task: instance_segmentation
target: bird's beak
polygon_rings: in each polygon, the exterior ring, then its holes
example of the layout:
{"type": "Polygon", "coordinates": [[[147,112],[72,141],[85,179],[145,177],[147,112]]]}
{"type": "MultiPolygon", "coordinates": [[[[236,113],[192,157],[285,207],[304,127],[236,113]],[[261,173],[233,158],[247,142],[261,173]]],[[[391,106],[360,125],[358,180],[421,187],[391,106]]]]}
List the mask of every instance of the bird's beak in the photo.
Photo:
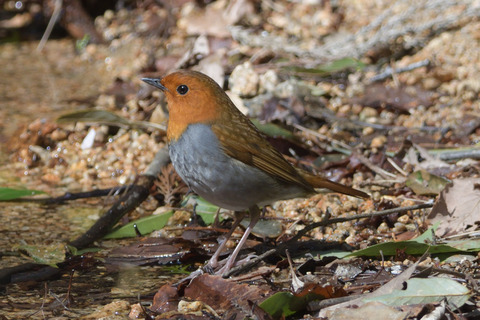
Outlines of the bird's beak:
{"type": "Polygon", "coordinates": [[[148,84],[153,86],[163,91],[167,91],[167,88],[161,84],[161,79],[145,78],[140,79],[148,84]]]}

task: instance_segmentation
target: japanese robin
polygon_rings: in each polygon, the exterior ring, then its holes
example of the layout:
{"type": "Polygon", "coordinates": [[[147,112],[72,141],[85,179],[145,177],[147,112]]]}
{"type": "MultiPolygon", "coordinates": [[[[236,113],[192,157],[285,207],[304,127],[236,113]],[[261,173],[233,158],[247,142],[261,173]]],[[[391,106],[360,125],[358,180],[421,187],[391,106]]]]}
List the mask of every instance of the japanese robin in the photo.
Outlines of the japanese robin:
{"type": "MultiPolygon", "coordinates": [[[[224,91],[214,80],[200,72],[183,70],[169,74],[161,79],[142,78],[143,81],[163,91],[168,104],[169,116],[167,130],[167,138],[171,160],[178,174],[192,190],[208,201],[220,207],[238,212],[249,211],[251,220],[243,236],[222,270],[227,271],[232,267],[239,252],[260,216],[259,207],[281,200],[310,196],[315,194],[315,188],[326,188],[332,191],[362,198],[369,198],[368,194],[295,168],[268,142],[250,120],[239,111],[224,91]]],[[[217,258],[226,243],[225,239],[208,264],[215,269],[217,265],[217,258]]],[[[240,214],[237,218],[227,239],[244,216],[240,214]]]]}

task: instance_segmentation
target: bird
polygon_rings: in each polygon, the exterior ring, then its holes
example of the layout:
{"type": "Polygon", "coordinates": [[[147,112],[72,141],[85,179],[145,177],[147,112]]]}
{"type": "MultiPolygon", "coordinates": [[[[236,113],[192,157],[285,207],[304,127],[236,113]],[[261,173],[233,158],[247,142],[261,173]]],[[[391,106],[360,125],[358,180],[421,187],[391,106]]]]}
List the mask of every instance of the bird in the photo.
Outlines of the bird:
{"type": "Polygon", "coordinates": [[[230,231],[210,260],[207,265],[214,269],[218,266],[218,258],[228,239],[249,210],[250,221],[241,239],[223,267],[219,270],[223,274],[232,268],[240,251],[260,216],[260,208],[279,200],[310,197],[316,193],[315,189],[320,188],[360,198],[370,198],[367,193],[329,180],[294,167],[266,139],[256,127],[234,104],[225,92],[212,78],[198,71],[186,70],[179,70],[160,78],[141,78],[144,82],[164,92],[167,101],[168,119],[166,137],[172,164],[180,177],[195,193],[217,206],[236,212],[236,218],[230,231]]]}

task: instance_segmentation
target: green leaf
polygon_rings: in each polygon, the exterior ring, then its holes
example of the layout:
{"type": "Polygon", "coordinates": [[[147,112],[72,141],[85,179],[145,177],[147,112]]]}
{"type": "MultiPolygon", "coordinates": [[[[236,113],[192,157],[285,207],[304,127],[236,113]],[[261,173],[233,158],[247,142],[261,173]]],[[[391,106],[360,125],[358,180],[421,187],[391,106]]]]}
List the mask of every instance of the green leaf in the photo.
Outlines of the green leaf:
{"type": "Polygon", "coordinates": [[[459,240],[447,241],[448,245],[459,250],[464,251],[470,252],[473,251],[480,251],[480,239],[462,239],[464,240],[459,240]]]}
{"type": "Polygon", "coordinates": [[[121,238],[136,237],[137,235],[135,231],[135,224],[141,234],[144,235],[148,234],[156,230],[160,230],[165,226],[169,219],[173,214],[173,210],[157,215],[151,215],[131,222],[125,225],[114,230],[103,238],[106,239],[114,239],[121,238]]]}
{"type": "Polygon", "coordinates": [[[316,289],[312,291],[308,290],[308,293],[293,294],[289,292],[279,292],[264,300],[259,306],[270,315],[273,319],[282,319],[301,311],[305,311],[308,305],[311,301],[320,300],[331,297],[332,293],[327,289],[320,288],[320,292],[316,289]]]}
{"type": "Polygon", "coordinates": [[[353,252],[346,257],[361,256],[380,257],[381,253],[386,256],[395,256],[398,250],[405,252],[406,254],[417,255],[423,255],[428,249],[428,252],[433,254],[444,253],[454,253],[462,251],[452,247],[444,244],[431,246],[427,244],[419,243],[415,241],[400,241],[396,242],[388,242],[375,245],[369,247],[364,249],[353,252]]]}
{"type": "Polygon", "coordinates": [[[352,253],[351,251],[332,250],[320,251],[316,251],[314,250],[309,253],[314,256],[318,256],[319,258],[330,257],[342,258],[346,257],[352,253]]]}
{"type": "Polygon", "coordinates": [[[17,199],[26,196],[31,196],[40,194],[44,194],[46,192],[35,190],[22,189],[18,189],[6,188],[0,187],[0,201],[4,201],[17,199]]]}
{"type": "Polygon", "coordinates": [[[430,244],[434,242],[434,233],[438,227],[440,223],[437,222],[431,227],[427,229],[424,233],[417,237],[411,240],[419,243],[423,243],[430,244]]]}
{"type": "Polygon", "coordinates": [[[90,41],[90,37],[91,38],[89,34],[85,34],[82,39],[77,40],[75,46],[77,51],[79,52],[83,52],[86,48],[90,41]]]}
{"type": "MultiPolygon", "coordinates": [[[[428,249],[430,244],[434,242],[433,235],[434,231],[438,228],[439,223],[436,223],[422,234],[419,236],[411,240],[402,242],[398,247],[388,242],[388,245],[384,245],[388,249],[387,252],[391,252],[399,247],[404,250],[405,244],[414,243],[422,249],[420,250],[416,249],[414,250],[420,251],[428,249]]],[[[383,250],[382,246],[384,243],[377,245],[377,249],[367,250],[375,246],[353,252],[334,250],[330,250],[319,252],[311,252],[311,254],[316,255],[323,257],[333,256],[339,258],[343,258],[351,256],[362,256],[365,252],[368,254],[373,252],[374,255],[378,254],[380,249],[385,256],[386,254],[383,250]]],[[[457,248],[449,242],[448,245],[454,248],[457,248]]],[[[409,244],[409,249],[413,249],[414,245],[410,246],[409,244]]],[[[474,247],[476,245],[470,244],[474,247]]],[[[456,249],[464,250],[460,248],[456,249]]]]}
{"type": "Polygon", "coordinates": [[[344,58],[332,62],[327,64],[319,65],[315,67],[311,68],[297,67],[286,67],[285,69],[288,71],[292,71],[298,73],[304,73],[326,76],[331,74],[340,72],[345,71],[351,69],[360,70],[364,69],[366,65],[362,62],[356,59],[352,58],[344,58]]]}
{"type": "Polygon", "coordinates": [[[380,252],[381,250],[383,255],[395,255],[397,250],[401,250],[408,254],[417,255],[421,255],[427,251],[433,254],[449,254],[471,252],[476,252],[480,250],[480,239],[468,239],[448,241],[444,243],[436,245],[431,245],[434,241],[433,237],[433,233],[438,227],[440,223],[437,222],[421,235],[414,239],[408,241],[388,242],[374,245],[364,249],[352,252],[342,251],[311,252],[312,254],[322,256],[320,257],[333,256],[341,258],[356,256],[380,256],[380,252]]]}
{"type": "MultiPolygon", "coordinates": [[[[195,211],[202,219],[206,225],[210,225],[214,222],[216,214],[220,207],[214,205],[202,198],[194,194],[190,194],[183,199],[181,203],[181,207],[185,208],[189,205],[195,205],[195,211]]],[[[219,215],[219,221],[224,220],[219,215]]]]}
{"type": "Polygon", "coordinates": [[[188,265],[182,264],[180,265],[166,265],[162,267],[162,271],[164,275],[165,274],[168,272],[172,274],[176,274],[187,275],[191,274],[191,265],[188,265]]]}
{"type": "Polygon", "coordinates": [[[262,309],[275,319],[277,318],[290,316],[297,312],[291,309],[291,305],[296,298],[294,295],[288,292],[278,292],[265,300],[259,305],[262,309]]]}
{"type": "Polygon", "coordinates": [[[420,170],[410,174],[405,182],[407,186],[413,190],[415,194],[420,195],[438,195],[445,187],[451,181],[445,178],[435,175],[431,174],[424,170],[420,170]]]}
{"type": "Polygon", "coordinates": [[[53,267],[57,267],[57,263],[63,262],[65,259],[65,248],[63,243],[56,243],[49,245],[20,245],[16,248],[20,250],[24,251],[36,262],[40,264],[49,265],[53,267]]]}
{"type": "Polygon", "coordinates": [[[319,68],[325,72],[329,73],[333,73],[343,71],[349,69],[353,69],[360,70],[366,67],[366,64],[358,60],[353,58],[349,57],[337,60],[325,65],[320,65],[319,68]]]}
{"type": "Polygon", "coordinates": [[[128,126],[130,125],[130,121],[114,113],[104,110],[100,110],[93,109],[89,110],[84,110],[66,114],[59,117],[56,121],[59,123],[86,122],[97,123],[106,123],[117,124],[128,126]]]}
{"type": "Polygon", "coordinates": [[[396,290],[390,294],[364,299],[365,302],[375,301],[383,303],[390,306],[399,306],[413,304],[423,304],[439,302],[445,299],[452,305],[459,309],[470,297],[470,290],[452,279],[438,277],[425,279],[417,278],[413,278],[406,281],[407,286],[405,290],[396,290]]]}
{"type": "MultiPolygon", "coordinates": [[[[423,254],[424,251],[430,248],[429,245],[433,243],[433,233],[438,227],[439,223],[436,223],[426,231],[414,239],[408,241],[394,242],[388,242],[382,243],[360,250],[352,252],[346,251],[333,250],[321,252],[310,252],[314,255],[318,255],[321,257],[333,257],[342,258],[355,256],[367,256],[371,255],[376,256],[380,256],[380,250],[382,250],[382,254],[389,255],[385,252],[393,253],[391,255],[395,255],[396,249],[405,249],[413,251],[419,254],[423,254]]],[[[448,242],[448,244],[452,247],[456,248],[448,242]]],[[[456,249],[463,250],[458,248],[456,249]]]]}
{"type": "Polygon", "coordinates": [[[255,126],[262,132],[269,136],[274,137],[282,137],[286,139],[293,139],[295,138],[292,132],[283,128],[282,127],[272,123],[263,123],[261,122],[257,119],[250,119],[255,126]]]}
{"type": "Polygon", "coordinates": [[[361,250],[355,251],[345,257],[358,256],[381,256],[380,252],[381,250],[383,255],[392,256],[396,254],[397,250],[401,250],[408,254],[417,255],[421,255],[428,250],[431,253],[454,253],[462,251],[451,246],[443,244],[437,245],[431,245],[433,242],[433,236],[432,232],[439,226],[436,224],[421,235],[414,239],[406,241],[390,242],[386,242],[371,246],[361,250]]]}
{"type": "Polygon", "coordinates": [[[408,254],[415,255],[421,255],[427,251],[432,254],[445,254],[443,253],[452,254],[462,252],[475,252],[480,250],[480,239],[472,239],[448,241],[442,244],[432,245],[433,241],[433,233],[438,227],[440,223],[437,223],[421,235],[414,239],[406,241],[392,242],[386,242],[371,246],[361,250],[355,251],[343,257],[362,256],[373,256],[377,257],[381,255],[380,250],[384,256],[391,256],[395,255],[397,250],[401,250],[408,254]]]}

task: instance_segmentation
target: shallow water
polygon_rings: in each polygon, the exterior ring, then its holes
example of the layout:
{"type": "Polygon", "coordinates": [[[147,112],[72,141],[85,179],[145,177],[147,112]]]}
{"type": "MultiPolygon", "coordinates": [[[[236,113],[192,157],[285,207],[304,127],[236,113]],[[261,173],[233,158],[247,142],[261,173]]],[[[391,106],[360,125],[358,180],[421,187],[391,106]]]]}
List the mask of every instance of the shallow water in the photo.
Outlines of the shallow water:
{"type": "MultiPolygon", "coordinates": [[[[20,133],[33,121],[39,118],[53,120],[59,115],[68,111],[94,107],[96,97],[114,81],[102,61],[87,61],[75,52],[73,40],[50,40],[42,54],[35,52],[37,42],[28,42],[0,45],[0,186],[23,188],[46,187],[37,177],[21,176],[23,164],[14,162],[11,158],[20,133]]],[[[101,258],[108,253],[108,249],[122,245],[128,241],[111,240],[102,243],[104,250],[94,258],[101,260],[96,266],[75,272],[70,291],[69,286],[70,275],[66,274],[59,279],[46,282],[33,282],[10,285],[6,287],[0,299],[0,313],[10,318],[50,318],[56,316],[75,318],[86,314],[116,299],[123,299],[135,304],[142,296],[144,301],[151,301],[151,295],[164,283],[173,279],[170,271],[161,267],[117,267],[113,270],[102,263],[101,258]],[[60,303],[68,291],[74,299],[69,307],[60,303]]],[[[16,248],[21,244],[35,245],[64,244],[83,233],[109,205],[103,198],[85,201],[75,201],[60,205],[46,205],[24,202],[0,203],[0,268],[10,267],[33,261],[30,257],[20,254],[16,248]]],[[[51,189],[48,193],[61,194],[67,190],[51,189]]]]}

